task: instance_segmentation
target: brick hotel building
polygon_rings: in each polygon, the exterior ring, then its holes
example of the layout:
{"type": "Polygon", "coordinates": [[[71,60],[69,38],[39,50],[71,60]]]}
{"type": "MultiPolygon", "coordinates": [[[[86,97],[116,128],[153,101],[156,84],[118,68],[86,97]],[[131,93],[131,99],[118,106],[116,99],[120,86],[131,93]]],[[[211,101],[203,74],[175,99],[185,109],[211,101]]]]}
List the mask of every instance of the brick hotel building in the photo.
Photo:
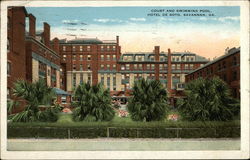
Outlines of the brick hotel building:
{"type": "Polygon", "coordinates": [[[60,87],[60,56],[50,44],[50,25],[44,22],[43,31],[36,31],[36,18],[32,14],[28,14],[24,7],[8,7],[8,21],[7,25],[8,30],[7,39],[7,78],[8,76],[7,85],[7,93],[8,98],[11,98],[11,89],[16,81],[20,79],[29,81],[30,82],[34,82],[40,79],[44,79],[48,86],[56,88],[58,94],[57,99],[61,104],[61,98],[64,97],[65,104],[70,101],[68,94],[59,89],[60,87]]]}
{"type": "Polygon", "coordinates": [[[195,70],[186,75],[186,82],[187,82],[191,81],[200,77],[207,78],[215,76],[218,76],[228,84],[232,91],[232,96],[236,98],[240,99],[240,48],[233,48],[231,49],[226,51],[224,55],[214,60],[195,70]]]}
{"type": "Polygon", "coordinates": [[[36,31],[36,19],[32,14],[28,14],[24,7],[10,7],[8,10],[8,60],[8,96],[11,96],[10,92],[14,82],[18,79],[22,79],[34,82],[41,78],[45,79],[47,85],[56,88],[58,96],[58,102],[69,103],[71,99],[69,95],[78,84],[85,82],[89,82],[92,84],[103,83],[105,87],[110,89],[111,95],[115,95],[119,92],[123,92],[131,91],[134,81],[143,78],[160,80],[169,92],[169,97],[173,100],[183,96],[182,92],[184,88],[185,76],[192,71],[209,62],[206,58],[200,56],[194,53],[186,52],[175,52],[171,53],[170,49],[166,52],[160,50],[160,46],[155,46],[152,52],[134,52],[121,54],[121,47],[119,44],[119,37],[117,36],[115,40],[100,40],[96,38],[88,38],[68,40],[55,38],[51,41],[50,32],[50,26],[45,22],[42,31],[36,31]]]}

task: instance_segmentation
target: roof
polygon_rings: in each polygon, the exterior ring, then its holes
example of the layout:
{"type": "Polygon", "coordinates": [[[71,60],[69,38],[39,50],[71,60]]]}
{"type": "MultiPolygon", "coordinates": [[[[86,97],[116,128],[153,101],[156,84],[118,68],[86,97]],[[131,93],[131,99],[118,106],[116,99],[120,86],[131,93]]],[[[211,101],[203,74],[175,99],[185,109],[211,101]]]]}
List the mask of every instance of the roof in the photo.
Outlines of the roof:
{"type": "Polygon", "coordinates": [[[55,90],[56,95],[71,95],[69,93],[61,89],[57,88],[53,88],[54,92],[55,90]]]}
{"type": "Polygon", "coordinates": [[[68,40],[68,41],[65,39],[63,39],[59,40],[59,43],[63,43],[74,44],[101,44],[104,42],[96,38],[80,38],[78,39],[68,40]]]}
{"type": "MultiPolygon", "coordinates": [[[[134,61],[135,56],[144,56],[144,61],[150,61],[150,56],[155,55],[155,53],[153,52],[127,52],[121,55],[121,59],[119,60],[123,61],[124,56],[132,56],[133,58],[132,62],[133,61],[134,61]]],[[[180,57],[187,56],[195,56],[195,62],[209,62],[209,60],[204,57],[198,55],[194,53],[188,52],[175,52],[171,53],[171,56],[182,56],[180,57]]],[[[160,52],[160,56],[168,57],[168,56],[167,52],[160,52]]]]}
{"type": "Polygon", "coordinates": [[[222,56],[221,56],[214,60],[209,62],[210,63],[207,63],[203,66],[199,68],[198,68],[195,70],[189,73],[190,74],[191,74],[206,67],[219,61],[227,57],[237,53],[240,52],[240,47],[238,48],[234,48],[236,47],[232,48],[227,52],[229,53],[227,53],[222,56]]]}

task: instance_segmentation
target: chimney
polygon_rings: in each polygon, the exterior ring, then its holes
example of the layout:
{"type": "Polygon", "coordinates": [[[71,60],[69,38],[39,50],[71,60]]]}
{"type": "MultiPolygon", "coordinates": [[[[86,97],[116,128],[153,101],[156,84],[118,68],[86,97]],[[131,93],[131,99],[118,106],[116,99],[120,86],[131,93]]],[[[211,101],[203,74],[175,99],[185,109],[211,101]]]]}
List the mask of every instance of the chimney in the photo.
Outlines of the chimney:
{"type": "Polygon", "coordinates": [[[29,19],[29,36],[31,36],[35,38],[36,34],[36,18],[31,14],[28,15],[29,19]]]}
{"type": "Polygon", "coordinates": [[[168,51],[168,65],[167,80],[167,90],[169,94],[169,96],[171,96],[171,92],[172,80],[172,71],[171,56],[171,52],[169,48],[168,51]]]}
{"type": "Polygon", "coordinates": [[[44,30],[43,34],[44,42],[45,45],[50,48],[50,25],[48,23],[44,22],[44,30]]]}
{"type": "Polygon", "coordinates": [[[57,53],[59,54],[59,39],[57,37],[53,39],[53,50],[57,53]]]}
{"type": "MultiPolygon", "coordinates": [[[[160,62],[159,61],[160,47],[161,46],[155,46],[154,48],[155,60],[156,62],[160,62]]],[[[159,64],[157,63],[155,63],[155,79],[158,80],[159,80],[159,73],[160,75],[159,70],[159,64]]]]}
{"type": "Polygon", "coordinates": [[[119,36],[116,36],[116,42],[119,47],[119,36]]]}

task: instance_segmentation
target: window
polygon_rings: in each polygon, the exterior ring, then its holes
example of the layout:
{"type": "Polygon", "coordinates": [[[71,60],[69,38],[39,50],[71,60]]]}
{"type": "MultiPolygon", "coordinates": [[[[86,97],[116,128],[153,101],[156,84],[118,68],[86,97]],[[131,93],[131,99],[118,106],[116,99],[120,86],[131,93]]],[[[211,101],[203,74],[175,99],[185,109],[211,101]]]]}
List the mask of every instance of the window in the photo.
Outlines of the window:
{"type": "Polygon", "coordinates": [[[110,55],[107,55],[107,61],[110,61],[110,55]]]}
{"type": "Polygon", "coordinates": [[[73,77],[73,85],[75,88],[76,84],[76,74],[74,72],[73,77]]]}
{"type": "Polygon", "coordinates": [[[80,84],[84,83],[83,82],[83,73],[81,73],[80,76],[80,84]]]}
{"type": "Polygon", "coordinates": [[[91,70],[91,65],[89,63],[87,66],[88,71],[89,70],[91,70]]]}
{"type": "Polygon", "coordinates": [[[76,69],[76,64],[73,64],[73,71],[77,70],[76,69]]]}
{"type": "Polygon", "coordinates": [[[180,69],[180,64],[177,64],[177,69],[180,69]]]}
{"type": "Polygon", "coordinates": [[[179,61],[179,57],[178,58],[177,56],[176,61],[179,61]]]}
{"type": "Polygon", "coordinates": [[[88,83],[91,83],[91,75],[92,74],[88,73],[88,83]]]}
{"type": "Polygon", "coordinates": [[[117,75],[113,74],[113,90],[116,90],[116,76],[117,75]]]}
{"type": "Polygon", "coordinates": [[[112,46],[113,51],[117,50],[116,49],[116,46],[112,46]]]}
{"type": "Polygon", "coordinates": [[[221,64],[219,62],[218,66],[218,70],[221,70],[221,64]]]}
{"type": "Polygon", "coordinates": [[[175,69],[175,64],[172,64],[172,69],[175,69]]]}
{"type": "Polygon", "coordinates": [[[194,68],[194,64],[190,64],[190,69],[193,69],[194,68]]]}
{"type": "Polygon", "coordinates": [[[142,64],[139,64],[139,69],[142,69],[142,64]]]}
{"type": "Polygon", "coordinates": [[[111,65],[107,64],[107,70],[110,70],[110,66],[111,65]]]}
{"type": "Polygon", "coordinates": [[[162,70],[163,70],[163,64],[159,64],[159,69],[162,70]]]}
{"type": "Polygon", "coordinates": [[[67,55],[63,55],[63,60],[66,61],[67,55]]]}
{"type": "Polygon", "coordinates": [[[126,64],[126,70],[129,70],[130,69],[130,65],[128,64],[126,64]]]}
{"type": "Polygon", "coordinates": [[[137,64],[134,64],[134,70],[137,70],[137,64]]]}
{"type": "Polygon", "coordinates": [[[148,64],[146,66],[148,71],[149,69],[150,71],[150,64],[148,64]]]}
{"type": "Polygon", "coordinates": [[[61,96],[61,102],[62,104],[66,104],[67,103],[66,99],[68,98],[65,96],[61,96]]]}
{"type": "Polygon", "coordinates": [[[91,59],[91,55],[87,55],[87,60],[90,61],[91,59]]]}
{"type": "Polygon", "coordinates": [[[155,69],[155,65],[153,64],[151,64],[151,69],[155,69]]]}
{"type": "Polygon", "coordinates": [[[66,51],[66,46],[63,46],[63,51],[66,51]]]}
{"type": "Polygon", "coordinates": [[[11,75],[11,63],[9,62],[7,62],[7,75],[11,75]]]}
{"type": "Polygon", "coordinates": [[[107,46],[107,51],[109,51],[110,50],[110,46],[107,46]]]}
{"type": "Polygon", "coordinates": [[[192,57],[191,56],[190,61],[194,61],[194,58],[192,57]]]}
{"type": "Polygon", "coordinates": [[[104,74],[101,74],[101,83],[104,84],[104,74]]]}
{"type": "Polygon", "coordinates": [[[83,51],[83,46],[80,46],[80,51],[83,51]]]}
{"type": "Polygon", "coordinates": [[[175,61],[175,57],[174,58],[173,56],[172,61],[175,61]]]}
{"type": "Polygon", "coordinates": [[[8,38],[7,43],[7,52],[10,52],[10,40],[8,38]]]}
{"type": "Polygon", "coordinates": [[[223,61],[223,66],[224,70],[226,67],[226,63],[227,62],[223,61]]]}
{"type": "Polygon", "coordinates": [[[91,50],[91,46],[87,46],[87,51],[90,51],[91,50]]]}
{"type": "Polygon", "coordinates": [[[101,55],[101,61],[105,60],[104,59],[104,55],[101,55]]]}
{"type": "Polygon", "coordinates": [[[121,70],[125,70],[125,65],[121,65],[121,70]]]}
{"type": "Polygon", "coordinates": [[[150,56],[150,60],[153,61],[155,60],[155,57],[154,56],[150,56]]]}
{"type": "Polygon", "coordinates": [[[163,56],[161,56],[160,59],[161,62],[165,61],[165,57],[163,56]]]}
{"type": "Polygon", "coordinates": [[[110,75],[108,73],[107,80],[107,88],[110,89],[110,75]]]}
{"type": "Polygon", "coordinates": [[[74,46],[72,46],[72,50],[75,51],[76,51],[76,47],[74,46]]]}
{"type": "Polygon", "coordinates": [[[104,67],[104,66],[105,65],[101,64],[101,68],[103,71],[104,67]]]}
{"type": "Polygon", "coordinates": [[[81,63],[80,65],[80,71],[84,70],[83,69],[83,65],[81,63]]]}
{"type": "Polygon", "coordinates": [[[49,68],[47,71],[48,76],[50,76],[50,73],[51,75],[49,68]]]}
{"type": "Polygon", "coordinates": [[[187,56],[186,61],[189,61],[189,57],[188,58],[187,56]]]}
{"type": "Polygon", "coordinates": [[[113,60],[116,60],[116,55],[113,55],[113,60]]]}
{"type": "Polygon", "coordinates": [[[76,55],[73,55],[73,60],[76,60],[76,55]]]}
{"type": "Polygon", "coordinates": [[[185,69],[189,69],[189,65],[187,64],[185,64],[185,69]]]}
{"type": "Polygon", "coordinates": [[[104,46],[101,46],[101,51],[104,51],[104,46]]]}
{"type": "Polygon", "coordinates": [[[167,70],[167,64],[164,64],[164,70],[167,70]]]}
{"type": "Polygon", "coordinates": [[[116,64],[113,64],[113,70],[116,70],[116,64]]]}
{"type": "Polygon", "coordinates": [[[83,55],[80,55],[80,61],[83,61],[83,55]]]}
{"type": "Polygon", "coordinates": [[[236,65],[237,65],[237,57],[235,55],[233,58],[233,63],[231,64],[236,65]]]}

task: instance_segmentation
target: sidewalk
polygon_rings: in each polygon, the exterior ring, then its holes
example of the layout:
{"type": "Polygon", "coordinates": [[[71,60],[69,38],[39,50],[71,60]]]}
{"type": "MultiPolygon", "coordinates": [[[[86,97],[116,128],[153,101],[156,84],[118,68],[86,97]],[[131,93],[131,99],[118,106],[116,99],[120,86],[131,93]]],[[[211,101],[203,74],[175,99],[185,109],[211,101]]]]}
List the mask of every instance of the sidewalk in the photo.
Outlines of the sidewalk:
{"type": "Polygon", "coordinates": [[[124,138],[120,139],[112,138],[98,138],[96,139],[7,139],[7,145],[8,151],[172,151],[176,150],[181,151],[188,151],[197,150],[201,151],[206,150],[240,150],[240,139],[208,139],[210,138],[202,139],[152,139],[148,138],[142,139],[128,139],[124,138]]]}

